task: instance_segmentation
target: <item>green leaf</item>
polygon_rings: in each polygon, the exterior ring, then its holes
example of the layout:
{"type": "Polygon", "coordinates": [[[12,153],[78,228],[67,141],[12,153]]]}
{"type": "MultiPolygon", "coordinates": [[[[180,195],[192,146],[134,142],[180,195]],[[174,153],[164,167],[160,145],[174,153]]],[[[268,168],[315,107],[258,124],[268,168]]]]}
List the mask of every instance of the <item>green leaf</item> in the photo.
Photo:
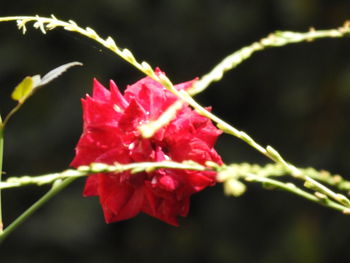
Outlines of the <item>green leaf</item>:
{"type": "Polygon", "coordinates": [[[43,86],[49,83],[71,67],[78,65],[83,65],[79,62],[71,62],[58,67],[54,69],[49,72],[42,78],[38,75],[30,76],[25,77],[14,89],[11,95],[12,99],[18,102],[16,106],[11,110],[5,118],[3,122],[0,121],[0,128],[3,129],[11,117],[21,108],[24,103],[38,88],[43,86]]]}
{"type": "Polygon", "coordinates": [[[66,71],[73,66],[82,65],[82,63],[78,62],[72,62],[60,66],[50,71],[45,75],[41,79],[40,75],[30,76],[25,77],[15,88],[11,96],[12,98],[20,103],[22,103],[33,93],[34,89],[45,85],[49,83],[53,80],[60,76],[62,73],[66,71]]]}
{"type": "Polygon", "coordinates": [[[29,76],[27,76],[17,85],[11,95],[12,99],[19,102],[23,102],[31,93],[34,87],[34,81],[33,77],[29,76]]]}

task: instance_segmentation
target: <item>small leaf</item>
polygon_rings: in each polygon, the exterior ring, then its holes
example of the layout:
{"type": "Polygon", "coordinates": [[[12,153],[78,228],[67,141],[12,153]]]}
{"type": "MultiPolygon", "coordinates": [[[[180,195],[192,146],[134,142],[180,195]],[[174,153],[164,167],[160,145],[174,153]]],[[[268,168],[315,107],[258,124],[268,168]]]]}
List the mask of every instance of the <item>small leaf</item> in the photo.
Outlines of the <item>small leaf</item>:
{"type": "Polygon", "coordinates": [[[59,76],[64,72],[70,68],[74,66],[79,66],[83,65],[82,63],[78,62],[72,62],[60,66],[52,70],[45,75],[43,77],[37,87],[42,86],[47,84],[59,76]]]}
{"type": "Polygon", "coordinates": [[[19,102],[23,102],[31,93],[34,87],[34,83],[35,81],[32,76],[27,76],[17,85],[11,95],[12,99],[19,102]]]}

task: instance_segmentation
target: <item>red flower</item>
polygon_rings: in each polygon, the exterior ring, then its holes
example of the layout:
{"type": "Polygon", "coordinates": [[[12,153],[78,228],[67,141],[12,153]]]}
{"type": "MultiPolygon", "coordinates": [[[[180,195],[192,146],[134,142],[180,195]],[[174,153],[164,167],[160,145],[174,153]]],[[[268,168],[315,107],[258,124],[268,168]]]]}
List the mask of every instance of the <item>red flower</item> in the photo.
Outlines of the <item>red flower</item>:
{"type": "MultiPolygon", "coordinates": [[[[215,141],[221,133],[207,118],[203,117],[186,105],[179,110],[175,118],[166,126],[162,128],[150,139],[143,139],[138,129],[140,125],[156,119],[173,103],[177,100],[177,97],[149,77],[145,77],[127,88],[123,96],[112,80],[109,91],[94,79],[93,95],[82,99],[83,109],[84,130],[76,148],[76,155],[71,165],[75,167],[96,162],[111,164],[117,162],[123,164],[137,162],[171,160],[180,162],[186,160],[193,160],[203,165],[207,160],[222,164],[221,158],[213,148],[215,141]]],[[[107,223],[132,218],[140,212],[145,213],[173,225],[178,225],[177,216],[186,216],[189,210],[190,196],[195,193],[215,184],[215,173],[172,169],[160,169],[155,171],[133,174],[126,172],[115,174],[96,174],[88,177],[84,191],[84,196],[99,196],[105,218],[107,223]]],[[[176,89],[186,89],[192,86],[194,80],[176,85],[176,89]]],[[[165,74],[158,70],[156,74],[165,74]]]]}

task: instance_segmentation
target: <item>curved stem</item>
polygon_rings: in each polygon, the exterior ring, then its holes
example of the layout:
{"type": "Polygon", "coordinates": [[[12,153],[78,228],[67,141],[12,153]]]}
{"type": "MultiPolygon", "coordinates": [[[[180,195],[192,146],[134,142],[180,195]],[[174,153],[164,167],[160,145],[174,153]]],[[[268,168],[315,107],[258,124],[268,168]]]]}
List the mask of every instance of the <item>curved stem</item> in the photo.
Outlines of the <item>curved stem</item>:
{"type": "MultiPolygon", "coordinates": [[[[336,193],[321,184],[310,177],[302,173],[302,171],[293,165],[285,161],[279,153],[270,146],[264,147],[259,144],[255,141],[246,133],[235,128],[208,111],[197,103],[190,95],[196,94],[202,91],[213,82],[220,80],[227,71],[235,67],[248,58],[257,51],[262,50],[268,47],[281,46],[294,43],[329,37],[342,37],[350,34],[350,23],[345,23],[344,26],[337,29],[325,30],[313,30],[303,33],[283,31],[272,34],[258,42],[244,48],[227,57],[210,72],[206,75],[202,77],[188,93],[176,90],[171,81],[163,74],[157,74],[148,63],[144,62],[139,63],[128,49],[120,49],[111,37],[104,39],[97,34],[94,30],[88,27],[84,29],[80,27],[73,21],[66,22],[57,19],[53,16],[50,18],[35,16],[25,17],[20,15],[15,17],[4,17],[0,18],[0,22],[17,20],[18,27],[25,33],[26,29],[26,22],[34,21],[34,27],[41,30],[45,34],[46,30],[50,30],[56,27],[62,27],[66,30],[76,32],[96,41],[112,51],[122,58],[181,98],[182,102],[172,108],[166,115],[150,127],[146,127],[143,132],[145,137],[150,136],[160,127],[168,122],[183,102],[188,103],[202,115],[207,117],[217,123],[218,127],[225,132],[239,138],[244,141],[277,164],[281,164],[293,177],[304,180],[306,184],[305,186],[333,200],[330,204],[339,210],[345,207],[350,211],[350,200],[344,196],[336,193]],[[338,204],[333,205],[335,200],[338,204]]],[[[308,194],[305,198],[316,201],[308,194]]],[[[296,192],[293,188],[292,192],[296,192]]],[[[325,198],[321,199],[330,200],[325,198]]]]}
{"type": "Polygon", "coordinates": [[[189,91],[192,96],[203,91],[212,83],[221,80],[226,72],[233,69],[252,56],[255,52],[262,51],[268,48],[279,47],[295,43],[308,42],[319,39],[326,38],[339,38],[350,34],[350,25],[349,21],[346,21],[343,26],[335,29],[323,30],[316,30],[312,28],[307,32],[275,31],[277,32],[272,33],[258,41],[253,43],[238,50],[226,57],[208,73],[200,78],[189,91]]]}
{"type": "Polygon", "coordinates": [[[1,124],[1,129],[4,130],[4,128],[11,117],[21,108],[22,104],[23,103],[18,103],[7,115],[4,119],[4,120],[1,124]]]}
{"type": "Polygon", "coordinates": [[[7,227],[4,230],[0,235],[0,243],[3,242],[6,237],[11,233],[19,226],[32,214],[37,210],[44,204],[62,190],[74,181],[77,178],[69,178],[62,181],[63,180],[57,180],[49,191],[30,207],[22,214],[7,227]]]}

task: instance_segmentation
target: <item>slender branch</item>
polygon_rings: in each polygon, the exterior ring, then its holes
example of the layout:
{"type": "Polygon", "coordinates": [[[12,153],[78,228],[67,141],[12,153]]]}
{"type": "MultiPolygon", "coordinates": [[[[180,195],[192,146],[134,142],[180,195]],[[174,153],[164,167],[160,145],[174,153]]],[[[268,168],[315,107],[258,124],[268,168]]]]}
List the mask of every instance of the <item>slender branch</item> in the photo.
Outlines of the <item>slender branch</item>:
{"type": "Polygon", "coordinates": [[[22,103],[18,103],[6,116],[1,126],[2,128],[5,127],[11,117],[21,108],[23,104],[22,103]]]}
{"type": "MultiPolygon", "coordinates": [[[[180,98],[184,102],[188,103],[202,115],[207,117],[217,123],[218,127],[227,133],[235,136],[241,139],[272,160],[276,163],[283,165],[292,176],[304,180],[307,184],[306,186],[313,189],[343,205],[350,207],[350,200],[344,196],[336,193],[319,183],[310,177],[305,175],[296,167],[286,162],[278,152],[270,146],[264,147],[260,145],[244,132],[238,130],[205,109],[201,106],[185,91],[178,91],[167,77],[163,74],[156,74],[150,65],[145,62],[139,63],[128,49],[121,50],[115,43],[111,37],[104,39],[99,36],[94,30],[88,27],[84,29],[80,27],[73,21],[64,22],[57,19],[53,16],[50,18],[36,16],[36,17],[15,16],[17,17],[6,17],[0,18],[0,22],[17,20],[18,27],[25,33],[26,29],[25,24],[30,21],[34,21],[34,27],[41,30],[45,34],[46,30],[50,30],[56,27],[62,27],[66,30],[77,32],[96,41],[111,50],[119,56],[153,79],[161,84],[180,98]]],[[[211,82],[220,80],[225,72],[229,70],[251,56],[256,51],[272,46],[281,46],[293,43],[327,37],[342,37],[350,33],[350,24],[346,23],[342,28],[330,30],[319,30],[321,31],[312,30],[306,33],[284,32],[277,32],[262,40],[238,51],[238,53],[234,54],[223,61],[211,72],[202,78],[190,92],[195,94],[205,89],[211,82]]],[[[160,123],[168,123],[165,117],[160,123]]],[[[155,129],[159,129],[159,125],[154,125],[155,129]]],[[[175,106],[173,112],[179,108],[175,106]]],[[[170,119],[173,114],[169,114],[170,119]]]]}
{"type": "Polygon", "coordinates": [[[346,21],[343,26],[337,29],[323,30],[316,30],[312,28],[307,32],[276,31],[276,32],[268,35],[267,37],[263,38],[259,41],[255,42],[248,46],[244,47],[237,51],[226,57],[209,72],[194,84],[193,88],[189,90],[190,95],[194,95],[199,93],[206,89],[211,83],[221,80],[226,72],[234,68],[252,56],[255,52],[264,50],[271,47],[280,47],[295,43],[306,42],[310,42],[314,40],[325,38],[340,38],[350,34],[350,22],[346,21]]]}
{"type": "MultiPolygon", "coordinates": [[[[186,91],[192,96],[193,96],[203,91],[212,83],[221,80],[226,72],[233,69],[252,56],[255,52],[264,50],[271,47],[279,47],[294,43],[307,42],[324,38],[339,38],[350,34],[350,24],[348,20],[342,27],[337,29],[323,30],[318,30],[310,29],[310,31],[304,33],[287,31],[278,31],[267,36],[259,41],[255,42],[248,46],[246,46],[226,57],[209,72],[194,83],[193,87],[186,91]]],[[[174,115],[163,113],[159,118],[159,119],[152,122],[141,127],[141,131],[145,137],[155,133],[162,122],[165,123],[170,122],[174,115]],[[168,118],[168,120],[164,119],[168,118]]],[[[175,107],[174,105],[169,107],[175,107]]]]}
{"type": "MultiPolygon", "coordinates": [[[[94,163],[89,166],[79,166],[76,170],[72,169],[59,173],[48,174],[43,176],[31,177],[27,176],[15,178],[10,178],[0,186],[4,188],[21,186],[29,184],[37,184],[39,185],[53,183],[53,188],[12,223],[8,226],[0,236],[0,242],[4,240],[9,234],[21,224],[34,212],[45,203],[78,177],[80,177],[95,173],[125,172],[129,170],[133,173],[143,172],[145,171],[150,172],[156,169],[164,168],[179,169],[186,169],[202,171],[211,170],[218,172],[218,181],[228,184],[233,179],[237,180],[241,178],[249,182],[258,182],[296,194],[313,202],[341,211],[345,214],[349,214],[350,210],[347,206],[341,203],[334,202],[325,195],[318,193],[312,194],[290,183],[283,182],[269,177],[281,176],[287,172],[286,168],[280,164],[269,164],[263,167],[256,165],[251,165],[244,163],[240,165],[236,164],[228,166],[222,166],[209,162],[204,166],[194,162],[190,161],[179,163],[168,161],[155,163],[149,162],[140,163],[108,165],[99,163],[94,163]]],[[[317,177],[317,171],[310,168],[301,170],[310,176],[317,177]]],[[[326,180],[330,182],[332,175],[328,174],[326,180]]],[[[322,170],[319,174],[324,177],[322,170]]],[[[334,178],[339,178],[338,174],[334,178]]]]}
{"type": "Polygon", "coordinates": [[[164,161],[160,162],[145,162],[125,164],[119,164],[109,165],[101,163],[93,163],[88,166],[81,166],[76,169],[69,169],[64,171],[60,173],[54,173],[38,176],[30,176],[12,177],[8,178],[5,182],[0,182],[0,189],[4,189],[18,187],[33,184],[39,185],[50,184],[58,180],[70,178],[75,178],[82,177],[97,173],[118,173],[130,170],[133,173],[143,172],[145,171],[150,172],[156,169],[164,168],[173,169],[181,169],[202,171],[209,170],[213,170],[214,168],[204,166],[199,164],[192,161],[185,161],[181,163],[174,162],[170,161],[164,161]]]}
{"type": "MultiPolygon", "coordinates": [[[[344,203],[331,200],[328,196],[317,191],[313,193],[311,193],[299,187],[292,183],[278,180],[272,177],[279,177],[288,173],[284,166],[277,164],[269,164],[263,167],[258,165],[253,165],[246,163],[241,164],[236,164],[230,165],[218,172],[217,180],[223,183],[226,195],[238,196],[244,193],[246,186],[239,180],[243,180],[247,182],[256,182],[261,183],[268,189],[279,189],[293,193],[311,201],[342,212],[345,214],[350,214],[350,209],[347,203],[344,203]]],[[[305,174],[319,178],[324,171],[318,172],[312,168],[308,168],[304,169],[300,169],[305,174]]],[[[333,176],[329,174],[328,179],[332,177],[337,178],[340,176],[338,175],[333,176]]],[[[344,179],[342,183],[345,183],[344,179]]]]}
{"type": "MultiPolygon", "coordinates": [[[[0,188],[4,189],[18,187],[33,184],[39,185],[50,184],[58,180],[82,177],[97,173],[119,173],[127,171],[131,171],[133,173],[137,173],[146,171],[149,172],[159,169],[181,169],[203,171],[210,170],[218,172],[217,180],[220,182],[225,182],[231,180],[231,179],[236,180],[249,174],[253,174],[261,178],[265,178],[280,177],[289,173],[285,166],[278,164],[269,164],[262,166],[255,164],[242,163],[240,164],[233,164],[226,166],[225,165],[221,166],[207,161],[206,166],[190,161],[185,161],[181,163],[169,161],[163,161],[161,162],[145,162],[126,164],[118,164],[110,165],[99,163],[93,163],[88,166],[81,166],[76,169],[69,169],[59,173],[54,173],[37,176],[31,176],[11,177],[0,184],[0,188]]],[[[339,175],[333,175],[326,171],[318,171],[313,168],[298,168],[304,175],[318,181],[326,183],[342,191],[350,192],[350,182],[345,180],[339,175]]]]}
{"type": "Polygon", "coordinates": [[[267,177],[263,177],[257,176],[253,174],[247,174],[244,179],[249,182],[258,182],[268,186],[270,188],[276,188],[293,193],[306,199],[324,206],[340,211],[345,214],[350,214],[350,208],[348,207],[333,201],[326,196],[317,192],[313,194],[307,192],[299,188],[295,185],[291,183],[286,183],[275,180],[267,177]]]}
{"type": "MultiPolygon", "coordinates": [[[[0,184],[2,181],[2,172],[3,160],[3,156],[4,138],[4,133],[1,116],[0,117],[0,184]]],[[[3,229],[2,211],[2,202],[1,187],[0,190],[0,233],[2,233],[3,229]]]]}
{"type": "Polygon", "coordinates": [[[176,116],[178,111],[183,107],[184,103],[182,100],[177,100],[176,102],[171,105],[161,114],[159,118],[154,121],[151,121],[139,127],[139,131],[141,132],[143,138],[151,138],[157,131],[171,122],[176,116]]]}
{"type": "MultiPolygon", "coordinates": [[[[257,164],[241,163],[239,164],[232,164],[228,165],[229,168],[224,173],[224,170],[219,173],[217,180],[221,182],[226,181],[232,179],[236,179],[242,175],[249,174],[254,174],[260,177],[279,177],[284,176],[288,174],[288,170],[283,165],[279,164],[272,163],[262,166],[257,164]]],[[[350,181],[345,180],[343,177],[338,174],[331,174],[330,172],[323,170],[317,170],[311,167],[306,168],[298,168],[303,174],[313,179],[318,181],[329,185],[341,191],[347,192],[350,196],[350,181]]]]}
{"type": "Polygon", "coordinates": [[[18,28],[22,30],[23,34],[25,34],[27,30],[25,25],[29,22],[34,22],[34,28],[41,30],[42,34],[46,34],[47,30],[51,30],[57,27],[61,27],[66,30],[78,33],[95,41],[99,43],[110,50],[145,74],[147,75],[156,81],[163,82],[157,75],[152,68],[146,61],[138,62],[130,50],[126,49],[127,48],[122,49],[118,47],[112,37],[109,36],[105,39],[98,35],[93,29],[89,27],[83,28],[77,25],[74,21],[70,20],[68,22],[57,19],[53,14],[51,17],[27,16],[20,16],[0,17],[0,22],[17,21],[18,28]]]}
{"type": "Polygon", "coordinates": [[[11,233],[27,219],[37,210],[49,200],[74,181],[76,179],[74,178],[67,178],[69,179],[55,181],[52,187],[49,191],[30,207],[22,214],[17,218],[8,226],[4,229],[4,230],[0,235],[0,243],[2,243],[7,236],[11,233]]]}
{"type": "MultiPolygon", "coordinates": [[[[169,84],[165,86],[181,99],[191,105],[200,114],[214,121],[221,130],[242,140],[276,163],[283,165],[292,176],[304,180],[307,186],[316,190],[317,191],[350,208],[350,201],[346,196],[338,194],[321,184],[312,178],[304,174],[295,166],[287,162],[275,149],[270,146],[263,147],[259,144],[251,137],[243,131],[237,129],[210,112],[195,101],[186,91],[174,89],[169,79],[169,84]]],[[[341,37],[347,34],[350,34],[350,23],[345,23],[344,26],[336,30],[312,31],[306,33],[284,32],[279,32],[271,35],[261,41],[263,47],[272,46],[280,46],[293,43],[325,37],[341,37]]],[[[213,72],[207,79],[212,81],[221,79],[223,72],[228,70],[227,61],[219,64],[218,69],[222,70],[218,77],[213,72]]],[[[242,51],[238,54],[245,55],[241,58],[247,58],[250,56],[246,51],[242,51]]],[[[161,76],[163,81],[163,86],[168,80],[166,77],[161,76]]],[[[153,134],[155,130],[151,131],[147,130],[147,134],[153,134]]],[[[192,89],[192,95],[200,91],[198,90],[194,93],[192,89]]],[[[159,125],[153,125],[158,129],[159,125]]],[[[141,127],[141,131],[144,131],[143,127],[141,127]]],[[[211,82],[207,82],[208,86],[211,82]]],[[[160,117],[163,118],[164,114],[160,117]]],[[[257,46],[253,44],[252,46],[257,46]]]]}
{"type": "MultiPolygon", "coordinates": [[[[84,29],[78,26],[74,21],[70,20],[67,22],[58,20],[53,14],[51,18],[35,16],[24,16],[4,17],[0,18],[0,22],[5,21],[17,21],[18,28],[26,32],[26,22],[34,21],[34,27],[41,30],[45,35],[47,30],[51,30],[57,27],[62,27],[66,30],[76,32],[81,34],[96,41],[112,51],[141,71],[161,84],[176,95],[183,101],[187,103],[197,110],[202,115],[207,117],[218,124],[218,127],[225,132],[241,139],[266,156],[275,162],[283,164],[293,176],[298,177],[302,176],[310,184],[317,188],[322,192],[332,197],[333,199],[338,200],[338,196],[334,193],[326,189],[311,178],[306,177],[294,166],[287,163],[276,150],[269,146],[265,147],[260,145],[244,132],[237,129],[222,120],[201,106],[185,91],[178,91],[169,79],[163,74],[156,74],[150,65],[145,62],[139,63],[128,49],[121,50],[110,36],[104,39],[97,34],[94,30],[88,27],[84,29]]],[[[278,46],[324,37],[341,37],[350,32],[350,24],[346,23],[342,28],[330,30],[312,31],[306,33],[284,32],[278,32],[260,41],[262,46],[278,46]]],[[[222,68],[223,72],[229,69],[226,62],[218,64],[218,68],[222,68]]],[[[141,130],[148,131],[144,134],[145,138],[151,134],[150,129],[142,129],[141,130]]],[[[243,57],[249,57],[246,51],[240,53],[243,57]]],[[[159,125],[156,122],[155,129],[159,129],[159,125]]],[[[166,119],[159,122],[162,123],[167,123],[166,119]]],[[[252,50],[248,46],[246,50],[252,50]]],[[[211,79],[220,80],[217,77],[211,79]]],[[[179,104],[174,109],[178,109],[179,104]]],[[[229,62],[233,59],[227,59],[229,62]]],[[[174,114],[168,114],[170,117],[174,114]]]]}

